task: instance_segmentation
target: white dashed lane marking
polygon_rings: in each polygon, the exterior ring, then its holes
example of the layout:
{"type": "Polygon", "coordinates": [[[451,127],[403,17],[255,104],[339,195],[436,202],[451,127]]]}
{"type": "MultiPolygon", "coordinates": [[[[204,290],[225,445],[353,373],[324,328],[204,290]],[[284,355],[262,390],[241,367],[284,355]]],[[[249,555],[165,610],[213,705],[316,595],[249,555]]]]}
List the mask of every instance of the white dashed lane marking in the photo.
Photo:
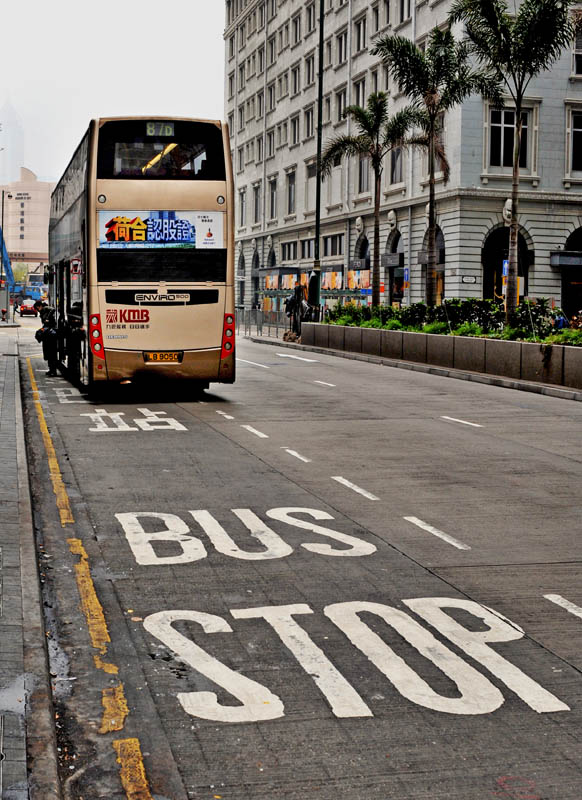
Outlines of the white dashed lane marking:
{"type": "Polygon", "coordinates": [[[462,550],[470,550],[471,547],[458,540],[448,534],[413,516],[406,516],[405,520],[438,537],[455,547],[462,550]]]}
{"type": "Polygon", "coordinates": [[[260,438],[269,438],[269,436],[268,435],[261,432],[249,425],[242,425],[240,426],[246,430],[247,430],[260,438]]]}
{"type": "Polygon", "coordinates": [[[582,608],[572,603],[561,596],[556,594],[548,594],[543,597],[550,601],[563,608],[570,613],[582,619],[582,608]]]}
{"type": "Polygon", "coordinates": [[[281,449],[283,449],[289,454],[300,460],[305,463],[311,463],[311,459],[309,459],[303,456],[294,450],[289,449],[285,447],[281,447],[281,449]]]}
{"type": "Polygon", "coordinates": [[[366,490],[358,486],[350,481],[346,479],[341,476],[332,476],[332,479],[371,500],[379,500],[379,498],[366,490]]]}
{"type": "Polygon", "coordinates": [[[250,361],[243,359],[237,358],[236,361],[248,364],[266,369],[270,369],[270,367],[266,365],[255,362],[250,361]]]}
{"type": "Polygon", "coordinates": [[[442,416],[441,418],[446,420],[451,421],[470,426],[477,427],[483,427],[482,425],[475,423],[447,416],[442,416]]]}

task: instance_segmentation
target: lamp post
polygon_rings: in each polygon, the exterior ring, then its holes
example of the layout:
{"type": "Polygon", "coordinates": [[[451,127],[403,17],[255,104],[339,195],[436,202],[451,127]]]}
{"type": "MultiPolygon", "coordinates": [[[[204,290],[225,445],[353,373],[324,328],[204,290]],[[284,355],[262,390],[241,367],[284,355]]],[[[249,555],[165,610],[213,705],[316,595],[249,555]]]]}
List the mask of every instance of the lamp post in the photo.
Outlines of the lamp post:
{"type": "Polygon", "coordinates": [[[324,50],[324,0],[320,0],[319,7],[319,58],[318,81],[318,114],[317,137],[316,198],[316,209],[314,255],[313,273],[310,279],[310,285],[313,280],[313,286],[309,300],[310,304],[315,306],[319,309],[321,302],[321,273],[320,250],[321,210],[321,172],[323,109],[323,72],[324,50]]]}
{"type": "Polygon", "coordinates": [[[0,285],[4,282],[1,295],[2,298],[1,307],[8,311],[9,305],[9,291],[6,283],[7,275],[5,268],[5,263],[4,259],[6,250],[4,229],[4,211],[5,195],[13,197],[2,188],[1,208],[0,213],[0,224],[2,237],[1,246],[2,248],[0,256],[0,285]]]}

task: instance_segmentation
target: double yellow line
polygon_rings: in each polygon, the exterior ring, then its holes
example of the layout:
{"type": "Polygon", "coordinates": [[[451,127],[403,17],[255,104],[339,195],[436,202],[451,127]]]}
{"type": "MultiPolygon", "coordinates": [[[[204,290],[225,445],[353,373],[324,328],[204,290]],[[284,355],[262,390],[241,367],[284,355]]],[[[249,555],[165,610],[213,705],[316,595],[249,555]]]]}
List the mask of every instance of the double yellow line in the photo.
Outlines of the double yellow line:
{"type": "MultiPolygon", "coordinates": [[[[67,538],[70,552],[80,558],[75,565],[75,574],[83,612],[93,647],[98,652],[94,656],[95,667],[109,674],[118,674],[118,667],[105,658],[108,645],[111,641],[105,616],[92,579],[88,555],[80,538],[67,538]]],[[[30,357],[26,359],[32,390],[33,400],[47,456],[51,480],[62,527],[74,523],[74,518],[53,443],[47,425],[30,357]]],[[[120,768],[120,779],[128,800],[152,800],[144,767],[139,738],[116,739],[113,744],[120,768]]],[[[117,686],[102,690],[103,715],[99,733],[104,734],[122,730],[129,710],[121,681],[117,686]]]]}

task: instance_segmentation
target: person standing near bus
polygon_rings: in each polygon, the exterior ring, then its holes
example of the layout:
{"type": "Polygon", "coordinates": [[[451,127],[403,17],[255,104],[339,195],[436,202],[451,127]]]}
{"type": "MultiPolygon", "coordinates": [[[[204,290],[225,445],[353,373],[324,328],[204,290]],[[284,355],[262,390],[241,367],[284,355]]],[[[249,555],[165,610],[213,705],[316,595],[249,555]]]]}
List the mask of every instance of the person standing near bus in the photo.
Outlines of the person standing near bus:
{"type": "Polygon", "coordinates": [[[53,378],[57,376],[58,357],[57,330],[55,309],[45,304],[38,300],[34,307],[39,311],[42,323],[42,327],[36,332],[35,337],[38,341],[42,343],[43,351],[43,358],[47,361],[48,367],[47,375],[53,378]]]}

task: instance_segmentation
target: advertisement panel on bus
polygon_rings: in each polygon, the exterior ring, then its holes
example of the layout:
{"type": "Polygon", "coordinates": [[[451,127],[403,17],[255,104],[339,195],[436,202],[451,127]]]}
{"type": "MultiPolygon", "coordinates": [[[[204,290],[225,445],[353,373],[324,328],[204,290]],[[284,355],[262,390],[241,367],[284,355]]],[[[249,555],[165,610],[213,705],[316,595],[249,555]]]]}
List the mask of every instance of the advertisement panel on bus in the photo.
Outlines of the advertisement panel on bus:
{"type": "Polygon", "coordinates": [[[194,248],[201,249],[224,248],[224,214],[220,212],[182,211],[99,211],[99,248],[106,249],[135,248],[194,248]]]}

